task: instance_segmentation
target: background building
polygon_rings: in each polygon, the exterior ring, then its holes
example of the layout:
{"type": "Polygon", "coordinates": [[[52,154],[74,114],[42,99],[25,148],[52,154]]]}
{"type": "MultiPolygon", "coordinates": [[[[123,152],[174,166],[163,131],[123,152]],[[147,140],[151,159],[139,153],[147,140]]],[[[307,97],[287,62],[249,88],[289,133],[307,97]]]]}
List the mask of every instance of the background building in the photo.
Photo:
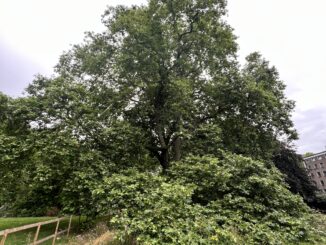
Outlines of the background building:
{"type": "Polygon", "coordinates": [[[326,151],[324,151],[319,153],[312,155],[308,157],[304,157],[304,166],[308,173],[308,174],[313,182],[321,192],[326,192],[326,151]]]}

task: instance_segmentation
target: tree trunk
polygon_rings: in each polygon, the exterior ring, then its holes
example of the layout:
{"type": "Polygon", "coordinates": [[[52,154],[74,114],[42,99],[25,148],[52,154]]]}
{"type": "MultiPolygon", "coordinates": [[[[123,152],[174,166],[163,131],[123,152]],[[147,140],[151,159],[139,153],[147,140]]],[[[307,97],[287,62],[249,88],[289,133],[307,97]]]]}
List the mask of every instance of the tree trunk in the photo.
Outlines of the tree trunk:
{"type": "Polygon", "coordinates": [[[178,136],[175,140],[173,145],[174,149],[174,159],[175,161],[179,161],[181,158],[181,138],[178,136]]]}
{"type": "Polygon", "coordinates": [[[167,172],[166,171],[169,167],[169,153],[168,149],[163,149],[161,152],[160,157],[159,155],[159,160],[161,165],[163,169],[163,172],[167,172]]]}

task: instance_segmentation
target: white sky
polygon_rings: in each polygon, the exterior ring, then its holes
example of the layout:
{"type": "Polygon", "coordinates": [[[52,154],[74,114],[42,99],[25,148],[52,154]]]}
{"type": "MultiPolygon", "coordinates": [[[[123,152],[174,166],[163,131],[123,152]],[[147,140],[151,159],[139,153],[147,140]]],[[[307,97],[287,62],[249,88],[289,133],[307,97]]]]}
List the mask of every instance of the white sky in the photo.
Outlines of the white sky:
{"type": "MultiPolygon", "coordinates": [[[[287,96],[296,101],[297,105],[293,118],[300,135],[300,140],[296,143],[301,154],[307,151],[317,152],[325,149],[326,141],[326,101],[324,97],[326,90],[326,47],[326,30],[323,26],[326,22],[326,0],[229,0],[229,11],[228,22],[235,30],[240,48],[239,55],[241,61],[249,52],[258,51],[279,70],[281,78],[287,85],[287,96]]],[[[103,27],[100,21],[101,16],[107,5],[147,3],[145,0],[6,0],[0,0],[0,91],[13,96],[21,94],[23,90],[32,80],[34,75],[38,73],[49,75],[53,73],[53,68],[63,51],[70,49],[71,45],[82,42],[85,31],[101,31],[103,27]]]]}

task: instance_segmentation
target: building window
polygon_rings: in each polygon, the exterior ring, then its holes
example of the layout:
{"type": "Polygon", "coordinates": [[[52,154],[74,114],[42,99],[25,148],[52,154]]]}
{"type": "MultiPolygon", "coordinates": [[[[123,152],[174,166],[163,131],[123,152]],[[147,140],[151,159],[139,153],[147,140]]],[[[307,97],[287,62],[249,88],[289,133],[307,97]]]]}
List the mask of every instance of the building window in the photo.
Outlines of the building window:
{"type": "Polygon", "coordinates": [[[323,187],[324,185],[324,181],[322,179],[320,182],[323,187]]]}
{"type": "Polygon", "coordinates": [[[324,168],[324,163],[321,162],[320,165],[321,168],[324,168]]]}
{"type": "MultiPolygon", "coordinates": [[[[314,174],[312,172],[310,176],[313,178],[314,178],[314,174]]],[[[326,172],[326,171],[325,170],[325,172],[326,172]]]]}
{"type": "Polygon", "coordinates": [[[326,177],[326,171],[323,171],[324,176],[326,177]]]}
{"type": "Polygon", "coordinates": [[[320,176],[321,178],[321,173],[319,172],[317,172],[319,178],[320,176]]]}
{"type": "Polygon", "coordinates": [[[317,163],[316,165],[315,163],[315,169],[319,168],[318,167],[317,163]]]}

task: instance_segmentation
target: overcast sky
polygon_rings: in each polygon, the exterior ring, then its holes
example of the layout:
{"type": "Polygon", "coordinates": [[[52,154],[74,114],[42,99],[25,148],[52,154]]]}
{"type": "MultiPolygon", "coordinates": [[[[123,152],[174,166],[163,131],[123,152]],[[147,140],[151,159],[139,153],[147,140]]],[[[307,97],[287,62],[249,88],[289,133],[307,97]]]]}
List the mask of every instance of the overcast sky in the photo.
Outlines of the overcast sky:
{"type": "MultiPolygon", "coordinates": [[[[324,98],[326,93],[326,30],[324,26],[326,22],[326,0],[228,0],[228,21],[234,29],[240,47],[239,58],[243,61],[244,57],[251,52],[258,51],[279,70],[281,78],[287,85],[286,93],[289,98],[296,101],[296,108],[293,118],[301,139],[296,142],[298,152],[303,153],[308,151],[317,152],[325,150],[326,140],[326,102],[324,98]]],[[[136,4],[147,3],[144,0],[20,0],[0,0],[0,91],[12,96],[19,96],[37,73],[45,75],[51,75],[54,67],[63,51],[70,49],[71,45],[82,42],[85,31],[99,31],[103,30],[100,20],[101,15],[107,5],[126,4],[136,4]]]]}

